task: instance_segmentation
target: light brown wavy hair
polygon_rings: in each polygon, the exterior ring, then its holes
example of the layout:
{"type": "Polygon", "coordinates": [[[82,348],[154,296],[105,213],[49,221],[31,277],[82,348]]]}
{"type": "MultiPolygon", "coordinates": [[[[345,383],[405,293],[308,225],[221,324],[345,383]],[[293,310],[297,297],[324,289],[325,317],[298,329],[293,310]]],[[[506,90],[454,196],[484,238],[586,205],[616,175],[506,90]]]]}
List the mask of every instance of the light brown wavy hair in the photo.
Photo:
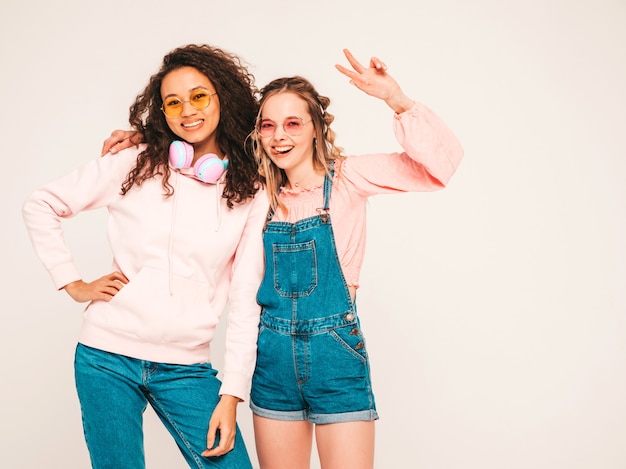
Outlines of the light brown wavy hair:
{"type": "Polygon", "coordinates": [[[214,85],[220,101],[220,120],[216,130],[219,149],[228,157],[229,163],[222,197],[226,198],[228,207],[232,208],[235,203],[243,203],[254,196],[262,184],[248,136],[255,123],[258,112],[257,89],[254,84],[254,78],[238,56],[213,46],[192,44],[174,49],[164,57],[160,70],[150,78],[147,86],[137,97],[130,109],[129,123],[141,135],[147,147],[138,157],[136,165],[130,172],[122,185],[122,194],[126,194],[134,185],[140,186],[145,180],[161,175],[165,197],[171,196],[175,189],[169,184],[170,168],[168,161],[168,153],[171,142],[178,139],[168,126],[162,111],[161,86],[164,77],[172,71],[184,67],[193,67],[206,76],[214,85]]]}
{"type": "Polygon", "coordinates": [[[309,113],[315,129],[313,164],[316,169],[323,170],[328,173],[334,161],[342,156],[343,149],[335,145],[335,133],[329,126],[334,120],[334,116],[326,111],[331,102],[328,97],[320,95],[310,81],[300,75],[275,79],[260,90],[260,104],[254,131],[250,134],[254,149],[254,153],[258,163],[258,170],[265,183],[270,203],[270,210],[274,211],[279,208],[286,212],[286,208],[278,196],[278,191],[287,181],[285,173],[273,163],[262,147],[260,134],[256,130],[261,118],[264,104],[269,98],[278,94],[287,92],[295,94],[307,104],[309,113]]]}

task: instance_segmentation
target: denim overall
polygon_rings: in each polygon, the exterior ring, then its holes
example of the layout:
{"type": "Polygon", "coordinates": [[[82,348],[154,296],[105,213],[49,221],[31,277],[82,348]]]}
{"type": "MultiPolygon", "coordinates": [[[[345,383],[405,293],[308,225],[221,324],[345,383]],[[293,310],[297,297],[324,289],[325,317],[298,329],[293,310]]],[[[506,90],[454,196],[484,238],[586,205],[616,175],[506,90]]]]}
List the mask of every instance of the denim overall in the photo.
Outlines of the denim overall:
{"type": "Polygon", "coordinates": [[[338,258],[329,212],[329,205],[332,183],[331,177],[326,176],[323,189],[324,203],[318,215],[295,222],[268,222],[263,235],[266,262],[265,275],[256,298],[262,307],[258,345],[257,363],[252,383],[251,408],[256,415],[281,420],[308,420],[314,423],[328,423],[378,419],[370,379],[369,362],[357,315],[338,258]]]}

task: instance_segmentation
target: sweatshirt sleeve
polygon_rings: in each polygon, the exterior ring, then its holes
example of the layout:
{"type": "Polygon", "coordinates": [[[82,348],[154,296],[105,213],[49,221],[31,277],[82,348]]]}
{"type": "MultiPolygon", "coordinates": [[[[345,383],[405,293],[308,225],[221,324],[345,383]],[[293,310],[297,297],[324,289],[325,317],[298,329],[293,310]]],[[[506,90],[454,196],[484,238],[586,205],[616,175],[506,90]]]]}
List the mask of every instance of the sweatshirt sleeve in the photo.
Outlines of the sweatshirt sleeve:
{"type": "Polygon", "coordinates": [[[463,156],[463,150],[459,141],[448,127],[437,115],[424,105],[416,102],[411,109],[403,113],[394,115],[393,127],[396,138],[404,151],[395,153],[359,155],[346,157],[342,169],[344,180],[364,197],[382,193],[432,191],[444,188],[456,170],[463,156]]]}
{"type": "Polygon", "coordinates": [[[262,237],[262,231],[268,209],[268,200],[264,190],[260,190],[252,202],[247,221],[235,255],[230,292],[230,306],[228,316],[228,325],[226,333],[224,366],[223,371],[223,383],[220,390],[220,395],[225,394],[235,396],[243,400],[248,398],[252,375],[255,368],[260,307],[255,300],[264,270],[264,259],[262,237]]]}
{"type": "Polygon", "coordinates": [[[122,182],[135,159],[137,150],[121,152],[115,156],[107,156],[91,161],[66,175],[52,181],[31,193],[24,203],[22,208],[23,218],[32,243],[37,255],[51,276],[56,288],[60,289],[69,283],[82,279],[74,263],[71,253],[64,240],[62,224],[63,220],[74,216],[80,212],[105,206],[111,199],[119,194],[122,182]]]}

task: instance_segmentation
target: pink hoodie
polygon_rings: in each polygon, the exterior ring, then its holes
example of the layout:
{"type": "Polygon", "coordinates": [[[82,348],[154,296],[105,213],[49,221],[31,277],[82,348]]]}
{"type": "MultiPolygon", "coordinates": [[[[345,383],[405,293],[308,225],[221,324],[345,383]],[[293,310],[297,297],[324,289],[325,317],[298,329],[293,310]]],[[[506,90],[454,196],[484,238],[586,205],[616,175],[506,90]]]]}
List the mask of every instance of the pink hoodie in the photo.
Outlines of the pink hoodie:
{"type": "Polygon", "coordinates": [[[108,208],[108,236],[113,255],[112,270],[120,270],[130,280],[110,302],[94,301],[85,310],[79,342],[90,347],[149,361],[179,364],[211,362],[210,346],[216,327],[227,304],[230,308],[221,393],[246,399],[255,363],[259,313],[256,295],[263,271],[262,228],[267,211],[267,198],[264,191],[259,191],[255,199],[229,210],[222,195],[223,184],[206,184],[172,170],[170,181],[175,194],[164,199],[160,178],[149,179],[122,196],[119,189],[142,149],[131,148],[116,155],[99,158],[35,191],[24,203],[23,214],[34,248],[58,289],[81,278],[63,238],[62,221],[83,211],[103,207],[108,208]]]}

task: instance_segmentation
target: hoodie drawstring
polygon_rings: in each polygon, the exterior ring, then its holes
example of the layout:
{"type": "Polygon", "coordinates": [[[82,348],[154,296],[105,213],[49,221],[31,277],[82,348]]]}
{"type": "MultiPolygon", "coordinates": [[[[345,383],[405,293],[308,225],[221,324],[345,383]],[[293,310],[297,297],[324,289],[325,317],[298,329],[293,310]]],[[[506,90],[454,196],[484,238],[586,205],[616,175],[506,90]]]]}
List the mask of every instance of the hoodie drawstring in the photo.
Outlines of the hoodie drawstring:
{"type": "Polygon", "coordinates": [[[217,217],[217,221],[215,229],[215,232],[218,232],[221,223],[221,219],[222,213],[220,200],[221,198],[221,190],[220,186],[221,178],[216,182],[216,205],[217,217]]]}
{"type": "Polygon", "coordinates": [[[174,288],[173,283],[174,282],[173,263],[174,236],[176,223],[176,219],[178,199],[177,195],[179,183],[179,178],[180,176],[178,171],[173,171],[174,177],[174,187],[172,209],[170,232],[170,236],[168,246],[168,267],[169,289],[170,296],[172,296],[174,288]]]}

